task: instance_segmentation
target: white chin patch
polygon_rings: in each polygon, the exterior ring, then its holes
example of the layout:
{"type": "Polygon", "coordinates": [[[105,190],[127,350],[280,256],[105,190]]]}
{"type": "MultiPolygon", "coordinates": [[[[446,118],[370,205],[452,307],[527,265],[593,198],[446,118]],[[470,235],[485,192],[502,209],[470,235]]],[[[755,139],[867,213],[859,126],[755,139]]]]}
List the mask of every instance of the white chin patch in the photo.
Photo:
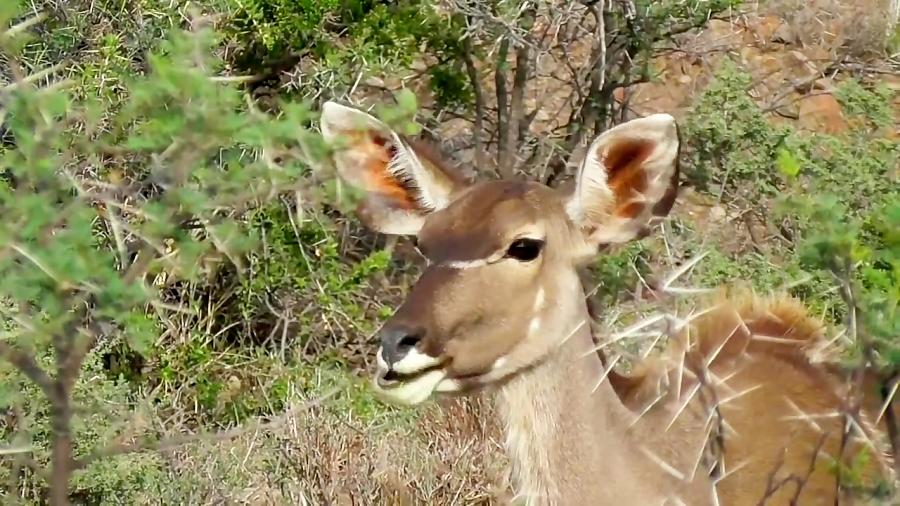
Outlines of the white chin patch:
{"type": "Polygon", "coordinates": [[[401,405],[411,406],[420,404],[428,399],[436,391],[446,392],[454,390],[445,390],[451,387],[450,383],[456,384],[454,380],[446,380],[446,373],[441,370],[433,370],[414,378],[405,381],[394,387],[384,388],[378,385],[377,381],[373,382],[373,387],[378,395],[388,402],[401,405]]]}
{"type": "Polygon", "coordinates": [[[450,378],[446,378],[441,381],[435,388],[435,392],[444,393],[450,393],[457,392],[461,390],[461,385],[457,380],[450,378]]]}
{"type": "Polygon", "coordinates": [[[439,364],[441,362],[437,358],[424,354],[413,348],[399,361],[393,364],[392,369],[398,373],[403,374],[414,374],[439,364]]]}

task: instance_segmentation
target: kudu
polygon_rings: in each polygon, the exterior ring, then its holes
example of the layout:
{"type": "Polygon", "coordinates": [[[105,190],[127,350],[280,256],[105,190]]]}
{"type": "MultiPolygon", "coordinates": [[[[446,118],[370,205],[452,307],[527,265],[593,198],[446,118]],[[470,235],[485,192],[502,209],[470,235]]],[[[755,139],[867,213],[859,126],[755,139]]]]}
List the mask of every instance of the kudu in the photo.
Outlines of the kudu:
{"type": "MultiPolygon", "coordinates": [[[[329,101],[322,108],[321,127],[324,137],[335,146],[332,158],[342,180],[366,193],[357,210],[364,224],[384,234],[413,236],[428,264],[406,299],[381,330],[374,387],[388,402],[412,406],[438,395],[462,395],[489,387],[495,394],[497,412],[502,419],[517,495],[530,505],[676,505],[835,504],[839,492],[828,458],[869,448],[856,437],[843,450],[842,387],[838,376],[812,363],[805,353],[822,340],[822,327],[806,315],[802,306],[789,299],[723,296],[711,310],[680,327],[660,368],[640,364],[629,377],[613,371],[594,343],[578,268],[605,247],[641,238],[655,222],[667,216],[677,196],[679,140],[675,119],[665,113],[621,123],[593,140],[579,166],[573,187],[565,192],[534,182],[504,180],[469,183],[427,150],[362,111],[329,101]]],[[[860,423],[855,427],[871,436],[870,424],[860,423]]]]}

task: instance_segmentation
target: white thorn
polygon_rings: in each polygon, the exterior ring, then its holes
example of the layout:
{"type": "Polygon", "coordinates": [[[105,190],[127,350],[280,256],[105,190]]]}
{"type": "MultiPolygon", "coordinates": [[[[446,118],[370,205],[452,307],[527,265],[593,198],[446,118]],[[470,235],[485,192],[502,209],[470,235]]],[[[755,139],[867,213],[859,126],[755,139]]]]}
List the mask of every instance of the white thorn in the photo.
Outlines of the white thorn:
{"type": "Polygon", "coordinates": [[[878,424],[890,406],[895,395],[897,391],[900,386],[900,381],[897,381],[892,387],[886,400],[883,404],[875,421],[876,426],[878,424]]]}
{"type": "Polygon", "coordinates": [[[745,395],[762,387],[764,384],[759,384],[752,387],[746,389],[723,399],[719,401],[718,405],[721,406],[728,403],[733,401],[736,399],[745,395]]]}
{"type": "Polygon", "coordinates": [[[671,291],[669,288],[674,281],[686,273],[702,259],[709,254],[709,250],[696,256],[681,266],[668,276],[663,283],[663,291],[671,291]]]}
{"type": "Polygon", "coordinates": [[[592,390],[592,393],[596,392],[600,385],[604,382],[615,365],[621,359],[621,355],[616,355],[609,365],[604,371],[592,390]]]}
{"type": "Polygon", "coordinates": [[[643,446],[639,446],[640,451],[662,468],[662,469],[676,478],[683,481],[685,478],[684,474],[680,472],[674,468],[657,455],[645,447],[643,446]]]}
{"type": "Polygon", "coordinates": [[[665,392],[661,393],[642,410],[629,425],[629,429],[630,428],[637,424],[647,412],[648,412],[661,400],[666,396],[665,392]]]}
{"type": "Polygon", "coordinates": [[[708,368],[732,338],[737,332],[740,325],[736,325],[729,335],[725,338],[709,357],[708,356],[704,362],[704,367],[708,368]]]}
{"type": "Polygon", "coordinates": [[[676,412],[674,416],[665,429],[665,432],[669,430],[678,418],[687,407],[699,390],[703,383],[697,383],[690,393],[685,401],[679,408],[676,412]]]}

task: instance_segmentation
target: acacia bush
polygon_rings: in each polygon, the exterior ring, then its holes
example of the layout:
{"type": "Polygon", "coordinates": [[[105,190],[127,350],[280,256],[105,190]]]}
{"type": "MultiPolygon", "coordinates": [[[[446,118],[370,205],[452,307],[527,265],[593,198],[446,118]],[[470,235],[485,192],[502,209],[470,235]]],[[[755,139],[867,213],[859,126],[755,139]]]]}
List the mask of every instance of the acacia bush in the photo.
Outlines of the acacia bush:
{"type": "MultiPolygon", "coordinates": [[[[62,502],[64,484],[77,503],[214,502],[324,503],[344,501],[348,493],[364,502],[484,503],[502,498],[501,464],[481,404],[450,405],[443,419],[436,409],[398,411],[377,402],[355,372],[370,365],[373,332],[405,291],[417,268],[391,259],[404,246],[364,231],[352,214],[352,201],[321,160],[326,151],[315,131],[316,101],[334,97],[365,102],[394,94],[395,76],[414,76],[424,106],[408,91],[376,114],[399,126],[417,115],[423,135],[440,140],[484,177],[523,175],[555,184],[569,175],[568,157],[595,134],[633,114],[613,93],[629,84],[657,80],[652,62],[659,48],[739,6],[731,0],[589,2],[401,1],[314,2],[207,0],[202,2],[138,0],[124,8],[120,1],[74,2],[65,13],[49,0],[41,23],[14,10],[3,11],[4,79],[0,85],[0,122],[7,128],[0,154],[0,329],[0,435],[0,498],[6,503],[62,502]],[[547,111],[548,80],[560,81],[568,92],[555,121],[540,121],[547,111]],[[296,415],[297,409],[327,394],[327,401],[296,415]],[[441,138],[448,123],[464,126],[451,138],[441,138]],[[260,424],[287,421],[271,430],[254,430],[260,424]],[[574,50],[582,51],[578,66],[568,60],[574,50]]],[[[738,221],[717,231],[676,212],[662,233],[598,259],[592,273],[609,314],[628,312],[633,293],[661,270],[706,252],[684,283],[704,287],[744,280],[761,290],[788,290],[855,336],[836,347],[851,366],[874,362],[888,393],[895,385],[898,287],[896,145],[892,140],[891,90],[845,80],[835,92],[854,127],[839,136],[812,135],[772,124],[746,91],[752,77],[730,64],[700,96],[684,126],[686,180],[695,192],[764,221],[767,234],[757,249],[736,252],[723,246],[723,235],[742,235],[738,221]]]]}
{"type": "MultiPolygon", "coordinates": [[[[788,126],[773,126],[746,92],[751,77],[726,60],[716,79],[700,97],[686,127],[690,149],[689,178],[757,216],[769,232],[765,251],[736,257],[722,256],[698,270],[700,278],[714,283],[748,281],[758,289],[788,290],[818,311],[840,330],[836,345],[817,353],[843,362],[856,371],[867,371],[879,379],[883,401],[893,406],[898,379],[900,335],[900,245],[897,234],[900,229],[900,191],[895,180],[900,158],[900,147],[892,136],[894,113],[891,109],[891,90],[879,83],[864,86],[853,78],[842,80],[834,91],[849,125],[843,133],[831,135],[798,131],[788,126]],[[749,261],[762,256],[763,262],[749,261]]],[[[900,449],[899,426],[892,407],[884,412],[893,451],[900,449]]],[[[885,484],[869,484],[877,495],[892,487],[885,484]]],[[[847,478],[853,476],[852,470],[841,470],[847,478]]]]}
{"type": "MultiPolygon", "coordinates": [[[[696,187],[745,208],[767,226],[772,244],[764,253],[775,260],[775,269],[762,276],[746,275],[741,277],[764,283],[776,277],[783,287],[791,282],[785,275],[798,279],[809,276],[810,282],[799,284],[791,290],[818,308],[831,307],[830,315],[840,322],[847,316],[839,295],[828,288],[832,285],[831,268],[813,258],[809,245],[824,240],[823,233],[836,239],[847,234],[863,242],[852,248],[846,243],[846,253],[871,249],[873,254],[890,245],[884,232],[899,192],[892,179],[900,158],[900,149],[890,135],[893,118],[888,99],[889,91],[882,85],[867,87],[852,79],[841,82],[834,92],[851,125],[844,133],[836,135],[801,132],[788,125],[773,125],[747,92],[751,77],[726,59],[715,79],[697,100],[685,126],[687,149],[686,178],[696,187]]],[[[890,277],[894,276],[890,259],[872,260],[890,277]]],[[[716,283],[727,280],[717,276],[716,283]]],[[[745,267],[753,265],[742,259],[745,267]]]]}
{"type": "MultiPolygon", "coordinates": [[[[13,413],[3,431],[21,444],[5,452],[16,456],[3,466],[16,490],[22,475],[47,479],[49,502],[66,505],[73,471],[96,466],[103,456],[129,450],[101,437],[110,431],[89,423],[106,394],[138,402],[117,380],[87,379],[113,390],[85,392],[80,380],[88,363],[96,371],[95,347],[116,340],[136,353],[147,357],[153,350],[165,318],[173,312],[190,312],[196,308],[165,304],[165,293],[173,286],[210,277],[230,262],[239,267],[254,238],[236,217],[242,212],[285,192],[313,197],[318,163],[325,149],[317,134],[305,128],[310,114],[302,104],[284,103],[277,118],[256,110],[234,85],[216,79],[221,64],[211,57],[215,36],[198,18],[191,32],[177,32],[149,57],[146,76],[133,76],[123,82],[127,103],[113,110],[104,99],[72,98],[63,81],[38,88],[14,61],[32,17],[11,24],[17,13],[4,3],[0,26],[9,27],[0,34],[12,66],[13,81],[2,89],[1,115],[15,142],[0,151],[0,212],[4,217],[0,235],[0,294],[5,332],[0,344],[5,385],[33,384],[37,389],[5,388],[0,402],[13,413]],[[45,428],[32,431],[25,423],[34,419],[45,428]]],[[[122,417],[128,410],[117,409],[109,416],[122,417]]],[[[117,483],[127,485],[128,474],[117,483]]]]}

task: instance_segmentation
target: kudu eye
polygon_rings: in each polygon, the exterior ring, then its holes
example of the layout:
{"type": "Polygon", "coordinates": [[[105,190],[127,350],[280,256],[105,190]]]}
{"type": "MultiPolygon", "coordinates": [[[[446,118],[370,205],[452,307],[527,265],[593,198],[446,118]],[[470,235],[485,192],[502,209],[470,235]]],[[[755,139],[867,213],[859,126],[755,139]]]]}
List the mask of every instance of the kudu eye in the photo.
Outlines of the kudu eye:
{"type": "Polygon", "coordinates": [[[522,262],[528,262],[536,259],[539,255],[544,244],[544,241],[536,239],[526,238],[521,238],[512,242],[507,251],[506,256],[522,262]]]}

